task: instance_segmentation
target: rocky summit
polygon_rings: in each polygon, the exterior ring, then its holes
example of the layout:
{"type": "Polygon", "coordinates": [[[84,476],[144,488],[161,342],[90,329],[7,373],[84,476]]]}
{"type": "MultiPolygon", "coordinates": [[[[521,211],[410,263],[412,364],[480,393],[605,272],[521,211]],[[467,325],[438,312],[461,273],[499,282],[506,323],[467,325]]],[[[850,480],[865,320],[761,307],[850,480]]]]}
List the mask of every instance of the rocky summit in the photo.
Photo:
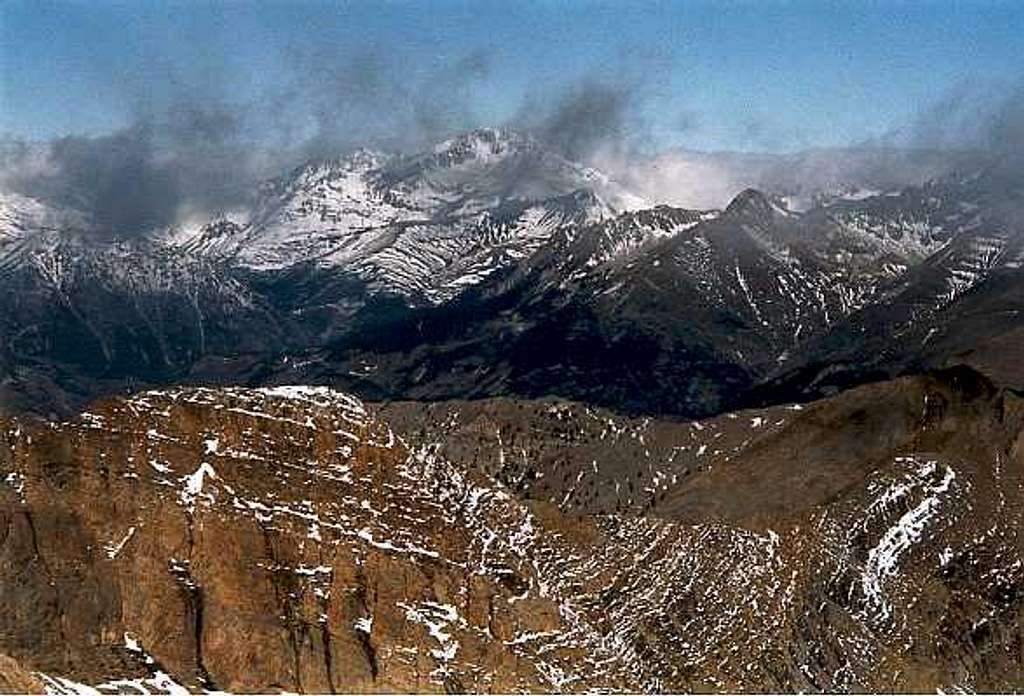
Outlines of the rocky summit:
{"type": "Polygon", "coordinates": [[[16,691],[131,693],[218,690],[238,692],[529,691],[858,691],[1013,690],[1024,678],[1024,551],[1018,533],[1024,508],[1024,399],[968,367],[862,386],[820,401],[748,410],[692,422],[634,418],[559,399],[374,404],[326,387],[173,388],[102,400],[67,421],[8,418],[0,429],[0,688],[16,691]]]}

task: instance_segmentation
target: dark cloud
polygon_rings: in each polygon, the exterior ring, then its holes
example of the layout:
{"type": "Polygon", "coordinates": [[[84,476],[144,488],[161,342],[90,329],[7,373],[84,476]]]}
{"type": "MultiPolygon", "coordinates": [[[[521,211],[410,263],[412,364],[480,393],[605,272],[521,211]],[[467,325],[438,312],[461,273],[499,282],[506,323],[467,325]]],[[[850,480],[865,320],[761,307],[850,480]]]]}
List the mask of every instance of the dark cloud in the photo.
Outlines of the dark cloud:
{"type": "Polygon", "coordinates": [[[1020,158],[1024,152],[1024,80],[1015,83],[995,85],[981,83],[959,85],[920,113],[908,127],[886,135],[878,140],[877,144],[916,151],[927,150],[948,152],[952,161],[974,162],[979,156],[991,159],[1020,158]]]}
{"type": "Polygon", "coordinates": [[[191,215],[213,215],[249,203],[257,182],[303,160],[335,156],[356,147],[412,148],[432,139],[474,126],[473,89],[489,75],[491,57],[487,51],[475,51],[416,75],[408,74],[382,51],[325,52],[321,51],[293,54],[294,77],[289,83],[246,103],[226,103],[222,81],[213,80],[206,86],[156,104],[137,100],[137,116],[130,126],[103,136],[69,135],[38,146],[8,139],[0,149],[0,185],[23,194],[84,211],[102,234],[131,237],[174,224],[191,215]]]}
{"type": "MultiPolygon", "coordinates": [[[[165,85],[125,86],[120,99],[135,113],[128,127],[103,136],[73,135],[56,139],[40,148],[14,143],[4,148],[0,172],[0,185],[34,197],[79,209],[104,233],[121,236],[141,234],[191,218],[226,212],[249,203],[259,181],[307,160],[329,158],[362,146],[406,152],[472,128],[497,124],[484,122],[475,109],[482,101],[478,90],[490,80],[495,53],[484,47],[424,65],[405,65],[400,55],[380,48],[318,44],[291,48],[284,55],[285,79],[242,103],[227,100],[237,92],[227,74],[212,69],[202,78],[169,74],[165,85]]],[[[641,77],[608,70],[619,79],[581,79],[541,98],[531,98],[506,126],[524,129],[569,158],[586,161],[627,152],[643,130],[641,77]]]]}
{"type": "Polygon", "coordinates": [[[413,100],[417,132],[420,137],[431,139],[473,126],[479,125],[474,109],[473,89],[490,76],[492,57],[488,51],[479,50],[465,56],[449,66],[445,67],[419,84],[413,100]]]}
{"type": "MultiPolygon", "coordinates": [[[[257,182],[304,161],[336,156],[361,146],[396,151],[412,151],[459,132],[486,125],[477,114],[478,90],[491,76],[493,54],[482,48],[430,66],[404,66],[394,56],[378,49],[336,49],[320,45],[311,49],[294,49],[287,56],[292,78],[244,104],[224,100],[230,91],[222,79],[209,78],[203,85],[193,82],[190,91],[178,84],[172,96],[157,104],[136,100],[136,117],[130,126],[103,136],[72,135],[54,140],[39,150],[12,143],[4,152],[0,183],[9,189],[83,211],[103,234],[128,237],[172,225],[190,217],[204,217],[246,206],[257,189],[257,182]]],[[[642,130],[640,79],[601,80],[588,78],[569,84],[542,99],[531,99],[507,125],[528,131],[546,145],[572,159],[584,161],[627,153],[642,130]]]]}
{"type": "Polygon", "coordinates": [[[989,151],[1000,152],[1019,158],[1024,154],[1024,85],[1020,85],[995,111],[988,122],[987,135],[987,140],[984,144],[989,151]]]}
{"type": "Polygon", "coordinates": [[[71,136],[58,139],[51,144],[50,156],[59,176],[38,182],[42,187],[53,187],[49,194],[58,200],[92,212],[95,222],[102,228],[116,234],[127,234],[172,222],[180,194],[179,181],[173,169],[157,162],[154,150],[152,129],[143,124],[109,136],[94,138],[71,136]]]}
{"type": "Polygon", "coordinates": [[[552,110],[535,128],[538,138],[573,159],[585,160],[602,148],[617,145],[625,139],[629,131],[635,99],[634,91],[629,86],[589,81],[569,87],[564,95],[557,99],[552,110]]]}
{"type": "Polygon", "coordinates": [[[241,117],[236,109],[232,109],[223,104],[191,103],[186,101],[174,104],[168,109],[165,125],[166,135],[171,142],[180,146],[191,147],[221,146],[239,138],[242,131],[241,117]]]}
{"type": "Polygon", "coordinates": [[[63,136],[37,148],[24,143],[9,145],[2,178],[7,189],[85,212],[100,234],[123,236],[144,234],[156,228],[172,225],[189,212],[218,213],[246,202],[253,178],[264,173],[256,166],[258,149],[241,137],[241,123],[228,106],[179,102],[158,118],[150,117],[106,136],[63,136]]]}
{"type": "Polygon", "coordinates": [[[1017,221],[1024,216],[1024,146],[1024,78],[1013,83],[960,85],[919,116],[903,136],[916,151],[941,151],[946,159],[946,170],[982,173],[984,186],[999,206],[1005,206],[1017,221]]]}

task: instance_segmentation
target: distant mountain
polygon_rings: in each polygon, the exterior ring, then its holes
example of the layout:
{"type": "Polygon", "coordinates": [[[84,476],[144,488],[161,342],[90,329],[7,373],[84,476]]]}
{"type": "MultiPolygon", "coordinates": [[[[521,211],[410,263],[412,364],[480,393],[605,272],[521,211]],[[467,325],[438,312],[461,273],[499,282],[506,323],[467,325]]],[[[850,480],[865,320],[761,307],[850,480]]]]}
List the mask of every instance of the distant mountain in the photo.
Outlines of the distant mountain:
{"type": "Polygon", "coordinates": [[[260,186],[251,208],[192,227],[177,227],[127,239],[111,237],[80,213],[10,193],[0,199],[1,388],[8,410],[30,407],[65,410],[93,395],[125,385],[189,381],[227,383],[313,382],[339,385],[374,398],[451,398],[557,394],[629,411],[693,416],[786,398],[810,398],[867,380],[942,365],[984,345],[1007,345],[1017,326],[1013,296],[1022,258],[1013,174],[989,167],[877,195],[859,190],[819,198],[807,211],[792,210],[787,195],[745,189],[720,211],[645,205],[610,177],[564,158],[526,135],[486,128],[451,139],[415,155],[387,155],[364,150],[340,159],[310,162],[260,186]],[[968,307],[1000,306],[1000,319],[979,327],[968,307]]]}
{"type": "Polygon", "coordinates": [[[310,163],[261,188],[256,205],[246,222],[218,221],[203,227],[192,236],[172,235],[177,243],[194,252],[229,260],[252,270],[278,270],[305,263],[327,268],[343,268],[384,292],[394,292],[418,301],[438,302],[536,250],[561,225],[580,225],[614,216],[618,212],[645,204],[597,171],[566,160],[525,135],[487,128],[449,140],[420,155],[388,156],[363,150],[340,160],[310,163]]]}
{"type": "Polygon", "coordinates": [[[276,311],[243,280],[216,264],[141,240],[98,243],[85,235],[41,231],[0,251],[6,261],[0,268],[0,333],[6,370],[0,376],[0,402],[6,410],[38,406],[45,412],[66,410],[98,393],[145,383],[187,378],[194,365],[209,356],[259,354],[282,349],[288,335],[276,311]]]}
{"type": "Polygon", "coordinates": [[[116,235],[77,210],[11,193],[0,197],[0,558],[0,691],[237,691],[1001,691],[1020,686],[1024,560],[1018,538],[1024,501],[1024,189],[1014,168],[998,164],[895,189],[818,188],[808,209],[783,190],[745,188],[719,209],[642,205],[613,179],[514,133],[483,129],[402,157],[369,152],[306,164],[258,187],[251,208],[189,226],[116,235]]]}
{"type": "MultiPolygon", "coordinates": [[[[338,381],[380,397],[429,399],[518,394],[533,397],[553,393],[624,409],[653,413],[706,414],[743,405],[762,382],[800,362],[818,341],[826,341],[856,316],[888,301],[900,287],[922,288],[927,268],[950,266],[948,293],[974,262],[969,250],[984,254],[985,238],[979,235],[976,205],[954,195],[938,198],[930,186],[895,195],[840,202],[802,214],[788,210],[781,201],[752,190],[744,191],[721,213],[662,208],[627,214],[606,222],[569,230],[511,271],[440,308],[374,318],[298,369],[282,365],[280,379],[338,381]],[[964,258],[949,256],[963,244],[964,258]]],[[[928,300],[935,306],[944,302],[941,292],[928,300]]]]}
{"type": "Polygon", "coordinates": [[[13,409],[37,402],[61,408],[118,385],[196,378],[237,378],[262,356],[304,349],[342,331],[349,317],[374,296],[396,297],[413,305],[439,303],[537,251],[559,227],[584,225],[617,214],[597,191],[618,203],[637,203],[600,173],[567,161],[522,135],[486,129],[448,141],[419,156],[393,157],[362,151],[342,160],[310,163],[260,187],[253,210],[192,228],[177,228],[125,238],[112,236],[82,213],[11,193],[0,198],[0,280],[5,364],[3,399],[13,409]]]}
{"type": "Polygon", "coordinates": [[[1021,269],[1024,252],[1024,217],[1019,203],[1024,185],[1006,191],[1000,172],[985,172],[969,176],[950,177],[872,204],[875,211],[886,210],[884,220],[901,220],[904,228],[924,234],[938,249],[885,286],[876,301],[849,316],[830,331],[804,346],[799,356],[765,386],[763,400],[770,400],[783,391],[806,397],[829,393],[863,381],[964,362],[976,366],[1008,386],[1024,389],[1024,363],[1017,345],[1024,309],[1024,274],[1021,269]]]}

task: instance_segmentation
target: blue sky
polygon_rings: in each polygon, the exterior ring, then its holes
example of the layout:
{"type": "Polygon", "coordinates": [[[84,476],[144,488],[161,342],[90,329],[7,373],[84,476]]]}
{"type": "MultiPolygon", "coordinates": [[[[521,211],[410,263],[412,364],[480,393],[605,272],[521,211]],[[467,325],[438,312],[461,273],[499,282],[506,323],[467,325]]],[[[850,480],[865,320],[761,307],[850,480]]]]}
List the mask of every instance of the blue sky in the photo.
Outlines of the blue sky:
{"type": "MultiPolygon", "coordinates": [[[[1024,37],[1024,3],[1018,2],[661,2],[333,2],[295,1],[57,2],[7,0],[0,5],[0,133],[37,140],[70,133],[100,134],[126,125],[142,113],[183,97],[266,107],[268,93],[287,99],[294,84],[313,85],[334,66],[374,56],[374,85],[397,86],[385,99],[363,103],[358,118],[374,121],[375,113],[447,79],[432,99],[445,101],[444,89],[456,91],[460,112],[452,119],[473,126],[507,121],[584,80],[607,82],[629,88],[637,139],[653,149],[678,145],[702,149],[783,150],[854,143],[901,128],[921,112],[964,85],[1017,83],[1022,71],[1020,40],[1024,37]],[[451,77],[452,67],[478,58],[479,66],[467,80],[451,77]]],[[[304,118],[294,104],[281,118],[304,118]]]]}

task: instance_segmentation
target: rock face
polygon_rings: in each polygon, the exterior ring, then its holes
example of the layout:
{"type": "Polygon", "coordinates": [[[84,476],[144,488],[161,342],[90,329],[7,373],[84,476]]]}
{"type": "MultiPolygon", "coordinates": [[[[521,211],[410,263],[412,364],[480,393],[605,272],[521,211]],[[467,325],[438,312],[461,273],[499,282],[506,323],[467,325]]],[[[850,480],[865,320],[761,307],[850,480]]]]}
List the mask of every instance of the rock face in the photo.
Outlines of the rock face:
{"type": "MultiPolygon", "coordinates": [[[[541,653],[535,636],[557,636],[571,629],[554,598],[545,597],[536,570],[516,545],[516,534],[531,536],[527,513],[507,495],[480,487],[437,464],[416,457],[355,401],[327,390],[284,389],[261,392],[237,390],[152,393],[101,405],[75,423],[37,429],[17,425],[6,433],[3,569],[4,647],[39,670],[91,683],[148,678],[147,667],[167,672],[187,687],[247,691],[513,690],[538,688],[587,657],[571,645],[541,653]],[[493,541],[485,532],[491,515],[510,525],[503,539],[493,541]]],[[[628,682],[596,672],[589,679],[625,686],[628,682]]]]}
{"type": "Polygon", "coordinates": [[[0,679],[33,679],[55,688],[72,684],[256,691],[571,691],[604,688],[620,690],[1012,690],[1024,682],[1024,549],[1018,536],[1024,504],[1024,401],[966,368],[863,387],[802,408],[778,407],[690,423],[628,419],[567,402],[496,402],[369,406],[328,388],[178,389],[101,402],[74,420],[56,424],[7,420],[0,431],[0,652],[0,679]]]}

